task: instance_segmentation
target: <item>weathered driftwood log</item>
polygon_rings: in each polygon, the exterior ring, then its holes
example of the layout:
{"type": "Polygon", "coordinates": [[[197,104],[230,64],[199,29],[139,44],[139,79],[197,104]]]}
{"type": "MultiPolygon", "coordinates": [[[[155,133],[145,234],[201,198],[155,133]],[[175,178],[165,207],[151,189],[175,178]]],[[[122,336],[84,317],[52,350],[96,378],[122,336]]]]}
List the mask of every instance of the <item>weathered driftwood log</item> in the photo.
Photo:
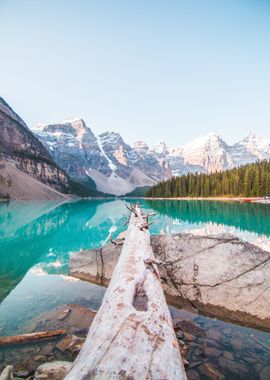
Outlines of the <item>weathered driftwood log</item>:
{"type": "Polygon", "coordinates": [[[64,379],[68,380],[97,379],[132,379],[136,380],[151,379],[186,379],[185,373],[171,319],[155,264],[150,261],[154,259],[148,231],[140,228],[144,221],[138,207],[136,215],[132,213],[126,237],[121,254],[101,306],[90,328],[85,343],[70,372],[64,379]]]}
{"type": "MultiPolygon", "coordinates": [[[[158,265],[163,287],[168,303],[177,306],[182,306],[184,302],[188,302],[204,314],[266,330],[270,330],[270,253],[263,250],[253,245],[231,237],[198,236],[190,234],[175,234],[173,235],[160,235],[151,237],[151,243],[156,259],[160,260],[162,264],[158,265]]],[[[121,250],[120,246],[107,245],[100,250],[93,250],[74,253],[71,257],[70,264],[70,275],[106,286],[109,282],[121,250]]]]}
{"type": "Polygon", "coordinates": [[[14,336],[6,336],[0,337],[0,346],[5,345],[9,345],[22,343],[26,343],[34,341],[52,338],[65,334],[67,332],[64,330],[52,330],[54,331],[39,332],[24,334],[22,334],[14,336]]]}

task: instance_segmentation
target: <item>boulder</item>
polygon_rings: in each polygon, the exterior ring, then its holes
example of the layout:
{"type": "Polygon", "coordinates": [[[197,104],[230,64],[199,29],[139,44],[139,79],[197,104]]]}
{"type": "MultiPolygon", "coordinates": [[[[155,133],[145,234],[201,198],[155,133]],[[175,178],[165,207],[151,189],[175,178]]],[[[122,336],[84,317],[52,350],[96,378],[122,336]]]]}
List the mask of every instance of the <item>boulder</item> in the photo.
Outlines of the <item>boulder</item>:
{"type": "Polygon", "coordinates": [[[270,253],[237,238],[225,236],[214,237],[210,236],[198,236],[190,234],[175,234],[154,236],[151,241],[155,256],[163,262],[159,267],[165,292],[172,303],[180,304],[182,299],[187,300],[204,314],[226,320],[258,328],[270,330],[270,253]]]}
{"type": "Polygon", "coordinates": [[[84,338],[81,338],[75,335],[70,335],[72,336],[67,336],[64,338],[56,345],[57,349],[61,351],[61,352],[65,352],[67,351],[71,353],[72,355],[74,354],[78,354],[78,353],[80,350],[84,341],[84,338]]]}
{"type": "Polygon", "coordinates": [[[39,366],[36,371],[35,376],[35,380],[43,380],[47,379],[52,380],[63,380],[68,372],[70,371],[72,364],[72,362],[64,361],[55,361],[53,362],[45,363],[39,366]]]}
{"type": "MultiPolygon", "coordinates": [[[[201,236],[180,233],[171,235],[157,235],[151,237],[151,243],[158,266],[163,288],[168,302],[173,305],[178,306],[188,305],[199,310],[202,314],[270,331],[270,253],[237,238],[229,236],[201,236]]],[[[70,274],[75,277],[101,285],[107,286],[121,252],[123,240],[117,240],[115,244],[109,244],[99,249],[76,252],[71,255],[70,262],[70,274]]]]}

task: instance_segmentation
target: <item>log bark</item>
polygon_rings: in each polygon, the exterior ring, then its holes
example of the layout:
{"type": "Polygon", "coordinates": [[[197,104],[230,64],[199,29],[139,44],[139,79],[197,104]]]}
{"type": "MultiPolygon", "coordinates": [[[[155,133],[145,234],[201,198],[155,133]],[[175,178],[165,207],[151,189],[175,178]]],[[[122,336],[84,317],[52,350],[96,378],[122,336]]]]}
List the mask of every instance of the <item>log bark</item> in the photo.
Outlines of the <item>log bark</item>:
{"type": "Polygon", "coordinates": [[[158,379],[176,380],[186,379],[186,376],[172,322],[162,289],[158,272],[154,263],[154,259],[150,241],[149,230],[139,229],[144,223],[140,210],[136,208],[137,216],[132,212],[126,237],[119,260],[116,267],[100,308],[90,328],[85,343],[76,359],[70,372],[65,378],[66,380],[107,379],[131,379],[129,380],[158,379]]]}
{"type": "Polygon", "coordinates": [[[24,334],[22,334],[14,336],[6,336],[0,337],[0,346],[7,345],[26,343],[39,340],[47,339],[59,336],[64,334],[67,332],[64,330],[55,330],[53,331],[39,332],[24,334]]]}

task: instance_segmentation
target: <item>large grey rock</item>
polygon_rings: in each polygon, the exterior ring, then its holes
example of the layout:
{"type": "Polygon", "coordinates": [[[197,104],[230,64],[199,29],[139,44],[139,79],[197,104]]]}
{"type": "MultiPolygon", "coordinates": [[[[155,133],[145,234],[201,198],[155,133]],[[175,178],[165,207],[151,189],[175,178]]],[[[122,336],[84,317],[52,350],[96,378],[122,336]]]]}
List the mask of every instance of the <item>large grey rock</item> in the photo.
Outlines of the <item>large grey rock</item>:
{"type": "MultiPolygon", "coordinates": [[[[164,289],[168,302],[177,306],[182,306],[185,302],[200,310],[204,314],[217,317],[221,319],[239,323],[254,327],[270,330],[270,253],[263,250],[253,245],[232,237],[224,237],[198,236],[190,234],[175,234],[151,236],[151,243],[156,259],[162,261],[158,266],[164,289]]],[[[110,279],[116,263],[121,252],[122,242],[120,239],[117,245],[108,245],[100,249],[73,253],[70,259],[70,274],[76,277],[106,286],[110,279]]]]}
{"type": "Polygon", "coordinates": [[[169,296],[183,298],[189,300],[193,305],[206,314],[256,327],[270,329],[270,253],[237,238],[197,236],[190,234],[176,234],[171,236],[163,235],[152,238],[152,245],[156,256],[166,264],[160,267],[160,273],[164,280],[164,290],[169,296]]]}
{"type": "Polygon", "coordinates": [[[39,366],[36,371],[35,376],[35,380],[43,380],[47,379],[52,380],[63,380],[66,375],[70,370],[72,365],[72,362],[64,361],[53,361],[55,362],[51,362],[45,363],[39,366]]]}

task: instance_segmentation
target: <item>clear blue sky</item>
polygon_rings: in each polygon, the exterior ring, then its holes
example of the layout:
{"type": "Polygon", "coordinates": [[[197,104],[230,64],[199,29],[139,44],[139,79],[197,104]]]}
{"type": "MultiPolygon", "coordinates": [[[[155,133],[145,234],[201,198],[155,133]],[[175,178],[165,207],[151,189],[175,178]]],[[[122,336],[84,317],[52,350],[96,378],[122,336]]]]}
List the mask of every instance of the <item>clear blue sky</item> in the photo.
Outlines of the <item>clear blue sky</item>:
{"type": "Polygon", "coordinates": [[[67,117],[83,117],[96,133],[111,129],[117,131],[130,143],[142,138],[151,145],[161,138],[171,144],[181,144],[211,131],[218,132],[230,143],[241,138],[250,131],[270,137],[270,0],[132,0],[73,0],[0,0],[0,31],[1,39],[0,62],[0,93],[31,127],[37,123],[61,121],[67,117]]]}

